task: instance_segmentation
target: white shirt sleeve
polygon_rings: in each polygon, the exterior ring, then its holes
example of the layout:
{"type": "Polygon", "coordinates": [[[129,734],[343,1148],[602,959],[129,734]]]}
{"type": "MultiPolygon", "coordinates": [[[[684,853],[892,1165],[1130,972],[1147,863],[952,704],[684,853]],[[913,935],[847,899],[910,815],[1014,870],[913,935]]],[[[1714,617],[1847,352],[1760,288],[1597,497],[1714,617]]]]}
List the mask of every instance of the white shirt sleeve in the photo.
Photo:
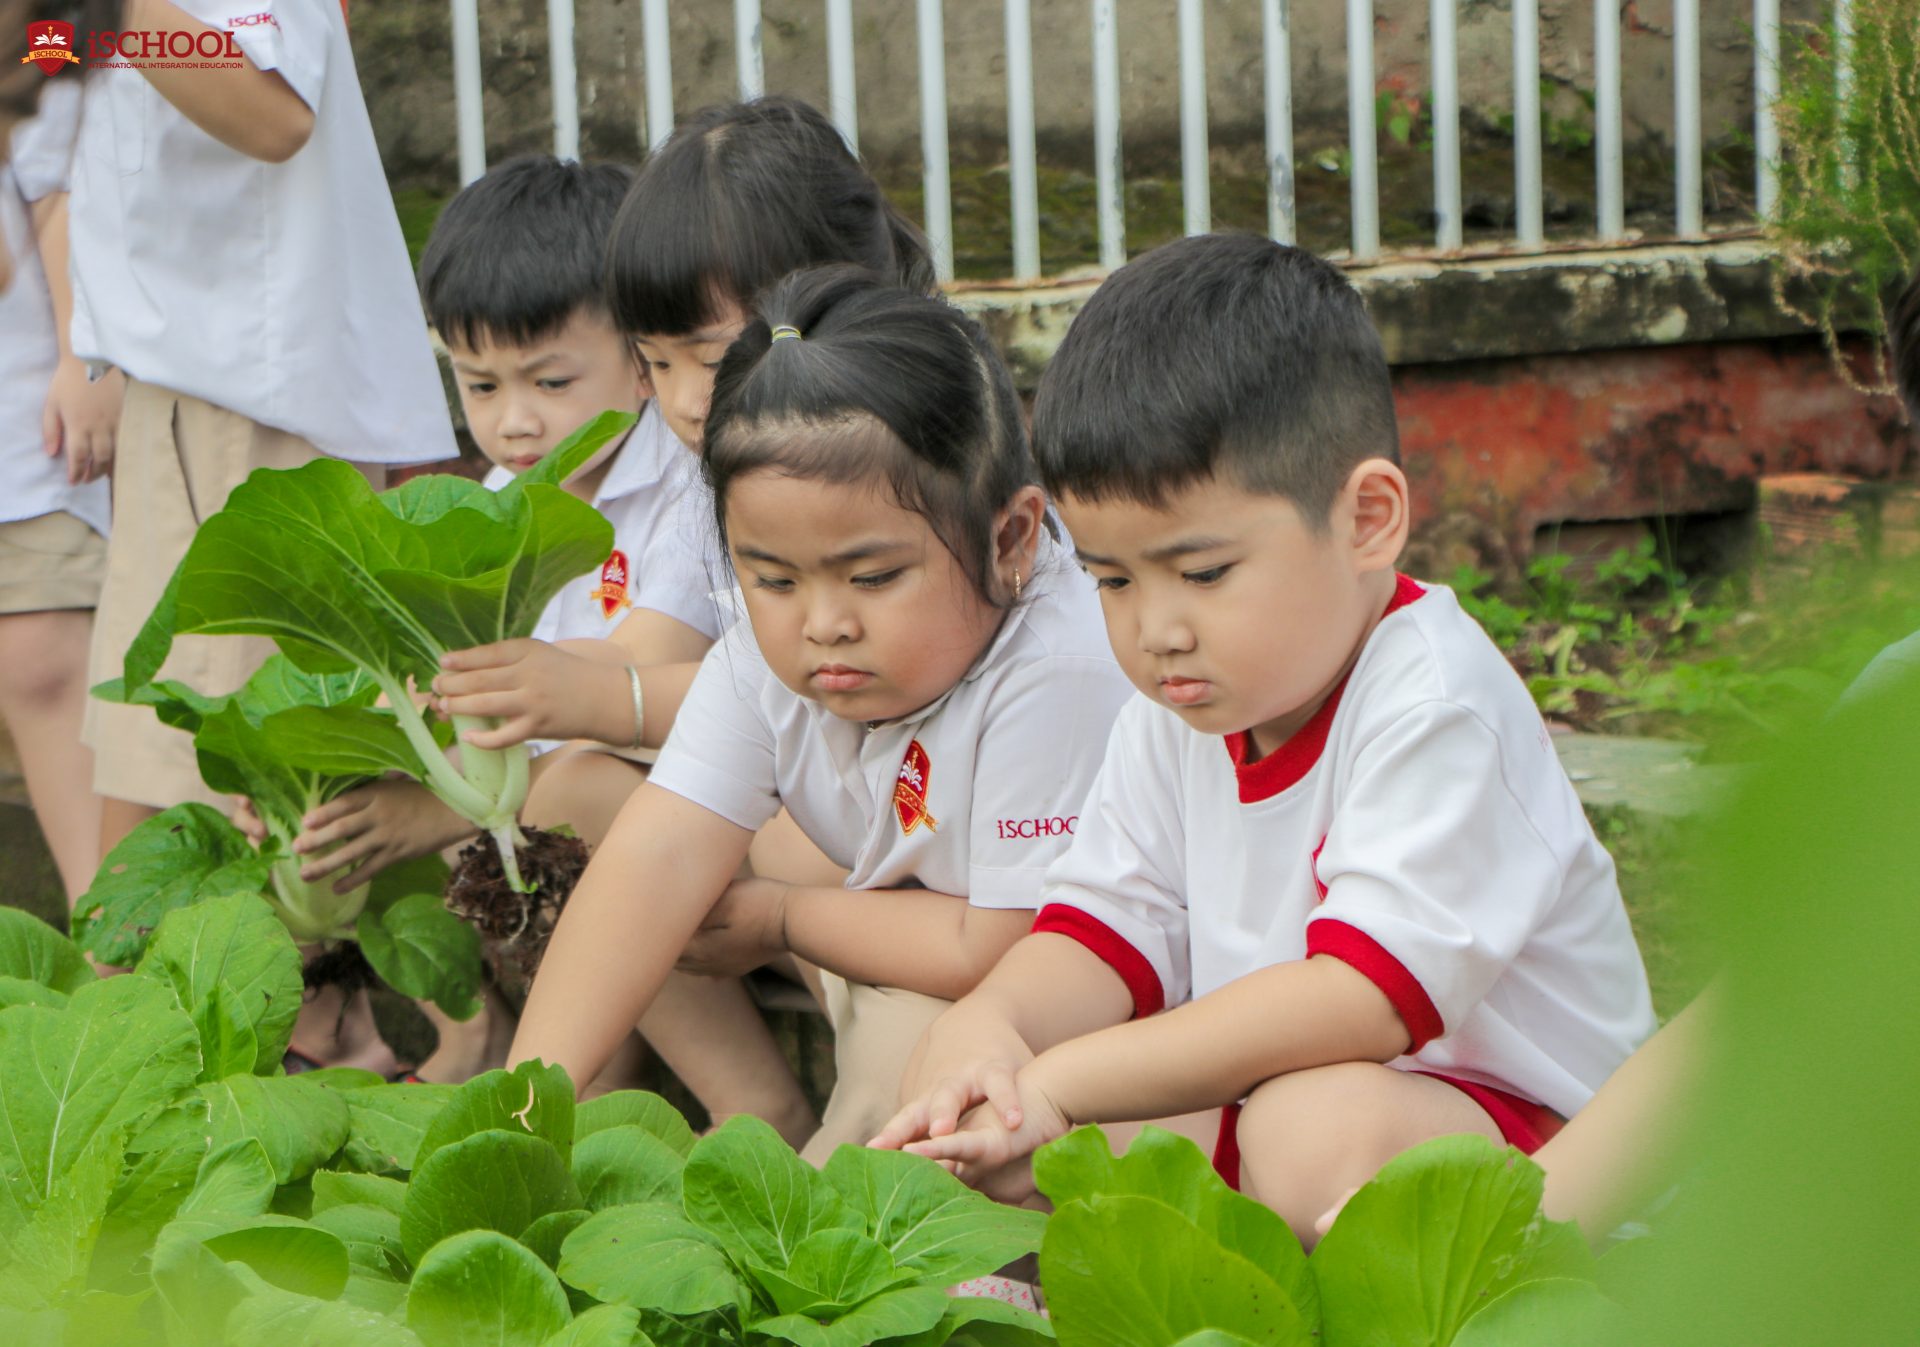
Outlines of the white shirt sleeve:
{"type": "Polygon", "coordinates": [[[10,140],[10,166],[22,198],[30,204],[54,193],[69,191],[72,158],[80,121],[82,81],[75,79],[57,81],[45,89],[34,116],[15,125],[10,140]]]}
{"type": "Polygon", "coordinates": [[[732,581],[719,565],[716,535],[706,493],[690,483],[664,508],[639,557],[634,558],[630,600],[634,608],[655,611],[675,619],[715,640],[724,629],[721,606],[712,596],[732,581]]]}
{"type": "Polygon", "coordinates": [[[1519,954],[1560,894],[1564,879],[1557,857],[1507,783],[1500,740],[1483,720],[1457,703],[1423,702],[1390,723],[1355,754],[1351,778],[1317,859],[1316,872],[1327,894],[1307,926],[1307,952],[1333,954],[1367,974],[1392,1001],[1409,1030],[1413,1051],[1457,1026],[1519,954]]]}
{"type": "Polygon", "coordinates": [[[1037,908],[1047,867],[1068,848],[1118,710],[1132,690],[1111,660],[1075,655],[1061,655],[1020,664],[993,690],[984,709],[976,755],[971,816],[969,902],[983,908],[1037,908]]]}
{"type": "Polygon", "coordinates": [[[1132,993],[1137,1017],[1189,999],[1191,985],[1189,914],[1185,901],[1184,828],[1179,787],[1180,756],[1170,737],[1153,735],[1153,717],[1166,714],[1142,698],[1135,698],[1121,711],[1068,850],[1048,870],[1035,932],[1056,932],[1078,940],[1115,969],[1132,993]]]}
{"type": "Polygon", "coordinates": [[[227,30],[250,62],[259,69],[278,71],[301,100],[317,111],[326,74],[332,25],[345,23],[338,0],[174,0],[185,11],[208,26],[227,30]]]}
{"type": "Polygon", "coordinates": [[[744,623],[729,637],[709,650],[683,703],[649,780],[748,830],[757,831],[773,817],[780,805],[776,784],[774,731],[766,716],[762,694],[773,677],[744,623]]]}

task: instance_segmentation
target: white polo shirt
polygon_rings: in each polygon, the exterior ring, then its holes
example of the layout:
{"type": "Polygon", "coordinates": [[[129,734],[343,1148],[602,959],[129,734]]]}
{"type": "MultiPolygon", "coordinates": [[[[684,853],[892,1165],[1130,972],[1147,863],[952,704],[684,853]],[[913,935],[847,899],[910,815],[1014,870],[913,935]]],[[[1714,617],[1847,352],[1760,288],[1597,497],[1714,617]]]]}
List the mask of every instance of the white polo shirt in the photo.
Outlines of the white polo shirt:
{"type": "Polygon", "coordinates": [[[850,870],[849,888],[923,887],[989,908],[1035,908],[1045,868],[1068,844],[1115,716],[1131,689],[1111,656],[1092,583],[1049,541],[1025,602],[1010,612],[990,645],[953,690],[913,715],[873,726],[841,719],[784,686],[770,671],[745,620],[710,651],[679,713],[651,780],[744,828],[758,830],[783,805],[826,856],[850,870]]]}
{"type": "Polygon", "coordinates": [[[1448,590],[1405,580],[1341,689],[1287,744],[1247,766],[1245,733],[1223,740],[1191,731],[1172,711],[1140,698],[1122,712],[1071,849],[1050,871],[1036,931],[1055,930],[1080,940],[1122,974],[1142,1015],[1189,1000],[1264,967],[1324,952],[1348,962],[1380,986],[1408,1026],[1413,1048],[1398,1063],[1508,1090],[1570,1116],[1654,1028],[1649,989],[1608,854],[1593,835],[1530,696],[1509,664],[1448,590]]]}
{"type": "Polygon", "coordinates": [[[359,85],[339,0],[175,0],[192,17],[230,34],[254,66],[278,72],[315,114],[312,136],[285,164],[259,162],[214,140],[158,94],[139,70],[105,65],[86,71],[84,109],[71,198],[75,355],[119,367],[133,378],[192,396],[304,438],[329,455],[371,463],[402,464],[450,458],[456,451],[448,408],[407,254],[359,85]]]}
{"type": "Polygon", "coordinates": [[[0,234],[13,261],[13,282],[0,293],[0,522],[15,522],[62,510],[72,513],[104,536],[110,520],[109,483],[104,479],[76,487],[68,482],[65,456],[50,458],[42,451],[41,416],[59,355],[51,300],[28,208],[39,199],[66,189],[68,165],[79,116],[79,82],[72,78],[46,87],[35,117],[16,124],[10,137],[10,162],[0,166],[0,234]]]}

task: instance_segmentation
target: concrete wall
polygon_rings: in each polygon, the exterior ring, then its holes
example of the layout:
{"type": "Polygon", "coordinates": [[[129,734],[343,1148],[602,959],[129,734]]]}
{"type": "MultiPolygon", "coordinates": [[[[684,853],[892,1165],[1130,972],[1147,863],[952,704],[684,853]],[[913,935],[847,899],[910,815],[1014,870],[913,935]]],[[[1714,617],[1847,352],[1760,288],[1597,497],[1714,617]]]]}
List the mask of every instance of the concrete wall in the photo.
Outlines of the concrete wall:
{"type": "MultiPolygon", "coordinates": [[[[402,185],[448,187],[455,179],[454,125],[447,0],[379,0],[355,5],[352,16],[356,52],[388,171],[402,185]]],[[[919,164],[919,105],[914,0],[855,0],[862,152],[883,168],[904,169],[919,164]]],[[[641,0],[578,0],[577,41],[585,154],[630,159],[643,143],[641,0]]],[[[489,156],[551,145],[545,7],[541,0],[481,0],[489,156]]],[[[1177,41],[1173,0],[1119,0],[1124,135],[1129,172],[1166,172],[1177,156],[1177,41]]],[[[991,163],[1004,155],[1006,92],[1001,0],[947,0],[945,10],[950,124],[956,158],[991,163]]],[[[1090,19],[1084,0],[1032,0],[1038,118],[1043,157],[1075,163],[1089,158],[1090,19]]],[[[1216,159],[1257,164],[1261,139],[1262,73],[1260,6],[1255,0],[1206,0],[1209,100],[1216,159]]],[[[1307,151],[1345,142],[1345,37],[1343,0],[1293,0],[1296,140],[1307,151]]],[[[1671,0],[1599,0],[1623,10],[1624,104],[1629,144],[1655,155],[1671,138],[1671,0]]],[[[1704,114],[1709,145],[1730,144],[1752,125],[1752,70],[1748,4],[1702,5],[1704,114]]],[[[683,111],[733,96],[735,79],[732,0],[676,0],[671,9],[675,107],[683,111]]],[[[1469,122],[1490,126],[1512,104],[1509,0],[1459,0],[1460,79],[1469,122]]],[[[821,0],[763,0],[767,87],[826,102],[825,18],[821,0]]],[[[1576,90],[1592,91],[1593,0],[1541,0],[1542,74],[1558,87],[1548,113],[1574,127],[1590,121],[1576,90]]],[[[1416,99],[1430,86],[1426,0],[1381,0],[1376,4],[1377,88],[1416,99]]],[[[1806,20],[1823,8],[1815,0],[1785,0],[1783,17],[1806,20]]]]}

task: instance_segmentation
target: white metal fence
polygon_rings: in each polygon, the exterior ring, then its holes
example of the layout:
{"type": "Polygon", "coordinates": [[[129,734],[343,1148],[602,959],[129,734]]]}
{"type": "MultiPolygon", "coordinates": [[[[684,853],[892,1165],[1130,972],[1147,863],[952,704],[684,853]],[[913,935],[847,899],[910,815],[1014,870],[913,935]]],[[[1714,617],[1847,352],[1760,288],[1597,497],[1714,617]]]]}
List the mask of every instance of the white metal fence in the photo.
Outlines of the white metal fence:
{"type": "MultiPolygon", "coordinates": [[[[1004,0],[1014,280],[1037,279],[1041,270],[1030,0],[1004,0]]],[[[1375,117],[1374,0],[1346,0],[1352,258],[1368,260],[1381,254],[1375,117]]],[[[916,0],[925,222],[942,280],[954,275],[942,0],[916,0]]],[[[1100,261],[1110,269],[1126,256],[1120,144],[1119,58],[1115,0],[1089,0],[1092,21],[1093,117],[1100,261]]],[[[1456,0],[1430,0],[1435,246],[1444,251],[1463,245],[1456,0]]],[[[1544,242],[1538,0],[1512,0],[1516,245],[1533,248],[1544,242]]],[[[1292,242],[1295,233],[1290,0],[1255,0],[1262,12],[1268,227],[1274,238],[1292,242]]],[[[1625,236],[1620,6],[1597,2],[1594,31],[1596,204],[1594,238],[1613,242],[1625,236]]],[[[1684,238],[1703,234],[1699,0],[1673,0],[1675,231],[1684,238]]],[[[1189,234],[1211,229],[1203,0],[1178,0],[1179,105],[1184,227],[1189,234]]],[[[1779,88],[1780,0],[1753,0],[1756,201],[1763,214],[1775,203],[1778,141],[1771,108],[1779,88]]],[[[464,183],[485,172],[478,0],[451,0],[460,172],[464,183]]],[[[578,157],[579,113],[573,36],[575,0],[548,0],[555,154],[578,157]]],[[[656,146],[672,131],[674,115],[667,0],[642,0],[647,142],[656,146]]],[[[858,147],[853,0],[825,0],[830,115],[851,146],[858,147]]],[[[760,0],[734,0],[737,87],[743,99],[765,92],[760,0]]],[[[1842,49],[1837,53],[1842,95],[1847,87],[1851,0],[1831,0],[1842,49]]]]}

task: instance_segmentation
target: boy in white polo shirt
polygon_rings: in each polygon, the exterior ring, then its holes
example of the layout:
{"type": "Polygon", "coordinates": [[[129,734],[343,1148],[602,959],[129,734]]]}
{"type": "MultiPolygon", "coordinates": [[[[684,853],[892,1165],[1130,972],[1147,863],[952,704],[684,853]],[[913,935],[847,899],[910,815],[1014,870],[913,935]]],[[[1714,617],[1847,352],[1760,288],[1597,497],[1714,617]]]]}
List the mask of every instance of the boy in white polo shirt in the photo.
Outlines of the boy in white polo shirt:
{"type": "MultiPolygon", "coordinates": [[[[128,376],[116,467],[115,517],[89,672],[96,682],[119,675],[127,646],[152,609],[198,525],[256,467],[294,467],[320,452],[367,465],[368,476],[384,481],[384,467],[447,458],[455,453],[449,416],[357,78],[339,0],[127,0],[119,22],[124,34],[159,33],[161,49],[232,43],[243,53],[235,68],[209,69],[206,58],[128,55],[90,62],[70,197],[75,355],[128,376]]],[[[108,798],[107,845],[155,809],[205,794],[188,737],[160,724],[147,709],[92,702],[86,736],[96,755],[96,787],[108,798]]],[[[237,688],[272,648],[261,637],[178,640],[163,672],[211,695],[237,688]]]]}
{"type": "Polygon", "coordinates": [[[1450,592],[1395,573],[1409,521],[1388,369],[1359,297],[1338,270],[1306,253],[1259,239],[1210,236],[1170,244],[1109,278],[1077,319],[1042,381],[1034,427],[1041,472],[1101,593],[1111,644],[1141,696],[1123,711],[1068,851],[1050,870],[1036,927],[924,1040],[903,1110],[876,1141],[959,1162],[983,1182],[1018,1183],[1001,1169],[1077,1123],[1156,1119],[1220,1109],[1216,1164],[1311,1242],[1315,1217],[1394,1154],[1433,1135],[1467,1130],[1532,1150],[1574,1112],[1653,1027],[1649,992],[1608,856],[1594,837],[1524,686],[1450,592]]]}

